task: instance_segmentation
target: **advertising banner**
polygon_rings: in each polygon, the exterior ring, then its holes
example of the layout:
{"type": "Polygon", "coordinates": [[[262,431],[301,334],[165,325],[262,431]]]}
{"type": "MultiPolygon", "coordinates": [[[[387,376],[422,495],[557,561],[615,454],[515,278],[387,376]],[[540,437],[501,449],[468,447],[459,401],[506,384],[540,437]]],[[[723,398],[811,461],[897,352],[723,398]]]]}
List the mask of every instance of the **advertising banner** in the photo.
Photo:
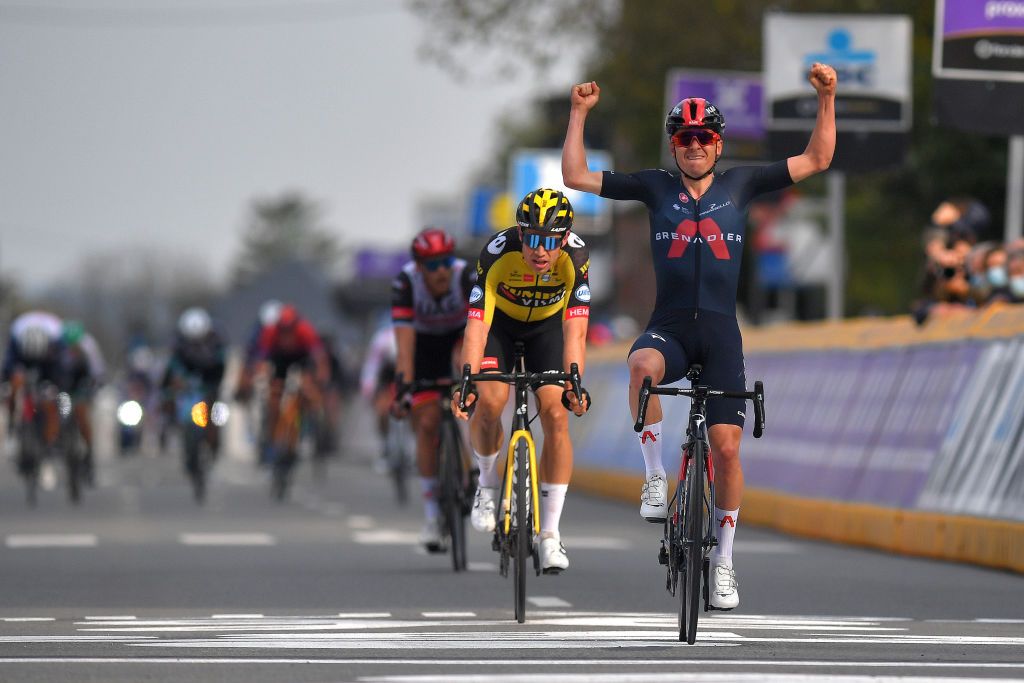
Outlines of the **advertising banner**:
{"type": "Polygon", "coordinates": [[[816,118],[817,96],[806,76],[814,62],[828,63],[837,71],[839,85],[836,98],[837,130],[904,132],[911,127],[911,48],[912,26],[909,17],[892,15],[819,15],[772,13],[766,15],[764,28],[765,42],[764,70],[765,106],[768,128],[774,130],[812,130],[816,118]]]}
{"type": "Polygon", "coordinates": [[[1024,82],[1024,0],[937,0],[933,57],[933,75],[943,78],[1024,82]]]}
{"type": "MultiPolygon", "coordinates": [[[[715,71],[696,71],[684,69],[672,69],[667,74],[664,112],[668,112],[680,100],[691,97],[699,97],[709,100],[722,112],[726,122],[726,138],[729,149],[726,156],[732,159],[764,159],[763,142],[766,134],[764,124],[762,75],[757,72],[715,71]]],[[[666,168],[675,168],[667,144],[663,150],[663,158],[666,168]]]]}

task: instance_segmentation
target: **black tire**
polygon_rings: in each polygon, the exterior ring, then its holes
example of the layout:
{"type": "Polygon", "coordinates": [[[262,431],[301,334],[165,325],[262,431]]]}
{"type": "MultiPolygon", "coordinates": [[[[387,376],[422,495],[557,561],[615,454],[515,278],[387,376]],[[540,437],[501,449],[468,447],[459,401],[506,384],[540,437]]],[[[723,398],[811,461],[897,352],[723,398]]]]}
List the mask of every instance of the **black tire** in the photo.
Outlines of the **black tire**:
{"type": "Polygon", "coordinates": [[[465,500],[464,466],[458,439],[457,427],[447,418],[442,424],[440,442],[441,506],[451,550],[453,570],[457,572],[466,570],[466,555],[465,500]]]}
{"type": "Polygon", "coordinates": [[[513,542],[514,555],[515,613],[517,622],[521,624],[525,622],[526,612],[526,576],[527,560],[530,554],[532,528],[528,499],[530,495],[529,448],[525,439],[521,438],[517,442],[515,450],[516,461],[514,486],[515,512],[514,519],[516,527],[513,542]]]}
{"type": "Polygon", "coordinates": [[[76,505],[80,503],[81,499],[81,485],[83,477],[82,466],[82,462],[76,448],[66,443],[65,455],[65,459],[67,474],[67,482],[69,499],[71,503],[76,505]]]}
{"type": "Polygon", "coordinates": [[[679,640],[691,644],[695,643],[699,608],[702,600],[701,581],[703,570],[704,503],[706,455],[704,443],[698,440],[692,444],[690,461],[686,471],[684,494],[683,520],[682,557],[679,623],[679,640]]]}
{"type": "Polygon", "coordinates": [[[291,471],[297,456],[294,452],[286,451],[278,456],[273,466],[273,472],[271,485],[272,491],[272,497],[279,502],[283,502],[287,496],[291,475],[291,471]]]}

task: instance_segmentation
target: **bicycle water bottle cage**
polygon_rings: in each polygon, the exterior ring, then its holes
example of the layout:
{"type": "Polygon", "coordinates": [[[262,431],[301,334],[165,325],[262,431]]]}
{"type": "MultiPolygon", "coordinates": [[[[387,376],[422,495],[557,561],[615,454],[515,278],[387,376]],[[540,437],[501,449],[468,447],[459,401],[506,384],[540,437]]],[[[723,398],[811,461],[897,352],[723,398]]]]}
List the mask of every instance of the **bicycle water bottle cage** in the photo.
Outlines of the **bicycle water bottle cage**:
{"type": "Polygon", "coordinates": [[[686,379],[692,383],[697,382],[703,369],[702,365],[698,364],[693,364],[687,369],[686,379]]]}

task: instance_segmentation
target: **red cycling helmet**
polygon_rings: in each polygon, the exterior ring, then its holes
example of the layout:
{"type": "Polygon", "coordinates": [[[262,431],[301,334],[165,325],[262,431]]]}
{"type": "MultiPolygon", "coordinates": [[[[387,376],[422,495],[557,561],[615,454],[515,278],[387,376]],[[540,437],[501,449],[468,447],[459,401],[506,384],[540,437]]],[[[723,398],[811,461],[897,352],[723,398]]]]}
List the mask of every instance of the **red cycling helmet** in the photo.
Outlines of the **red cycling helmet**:
{"type": "Polygon", "coordinates": [[[289,329],[293,328],[298,324],[300,317],[298,311],[294,305],[288,304],[281,307],[277,323],[277,327],[280,329],[289,329]]]}
{"type": "Polygon", "coordinates": [[[683,128],[705,128],[722,135],[725,129],[725,121],[724,116],[717,107],[704,98],[686,98],[677,103],[667,116],[665,124],[666,132],[670,137],[683,128]]]}
{"type": "Polygon", "coordinates": [[[423,261],[452,254],[455,248],[454,238],[444,230],[435,228],[426,228],[416,235],[412,242],[411,249],[412,258],[417,261],[423,261]]]}

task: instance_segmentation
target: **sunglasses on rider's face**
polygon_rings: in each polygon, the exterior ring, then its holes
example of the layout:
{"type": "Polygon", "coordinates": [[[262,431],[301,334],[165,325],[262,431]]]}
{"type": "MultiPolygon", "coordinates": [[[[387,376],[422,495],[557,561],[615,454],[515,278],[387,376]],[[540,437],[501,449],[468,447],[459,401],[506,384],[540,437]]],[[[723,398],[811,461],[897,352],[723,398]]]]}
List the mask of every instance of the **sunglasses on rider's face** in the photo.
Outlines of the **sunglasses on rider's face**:
{"type": "Polygon", "coordinates": [[[676,132],[672,137],[673,142],[680,147],[689,147],[693,140],[696,139],[699,145],[704,146],[709,145],[720,140],[720,136],[716,132],[706,129],[684,129],[676,132]]]}
{"type": "Polygon", "coordinates": [[[441,268],[450,269],[454,262],[454,256],[447,256],[422,262],[421,263],[422,267],[429,272],[434,272],[441,268]]]}
{"type": "Polygon", "coordinates": [[[524,233],[524,241],[527,246],[532,249],[536,249],[542,245],[546,251],[553,251],[561,246],[562,238],[560,235],[545,235],[537,233],[524,233]]]}

